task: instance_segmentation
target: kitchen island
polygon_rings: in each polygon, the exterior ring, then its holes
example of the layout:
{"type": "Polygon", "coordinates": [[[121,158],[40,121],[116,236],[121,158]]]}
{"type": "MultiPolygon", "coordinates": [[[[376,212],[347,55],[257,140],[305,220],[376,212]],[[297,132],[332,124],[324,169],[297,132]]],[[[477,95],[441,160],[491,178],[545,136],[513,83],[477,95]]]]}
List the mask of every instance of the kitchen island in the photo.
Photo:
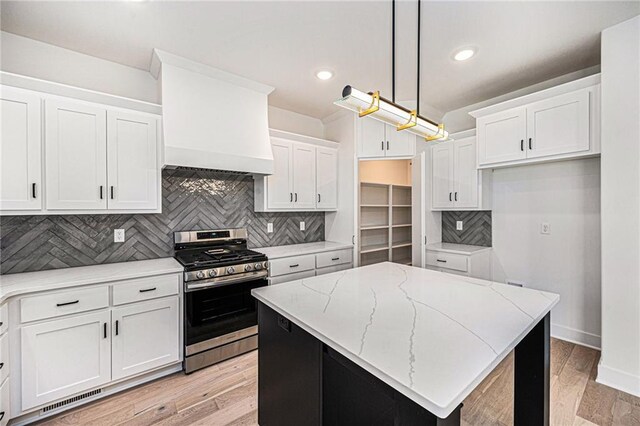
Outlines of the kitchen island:
{"type": "Polygon", "coordinates": [[[262,426],[305,424],[386,424],[459,425],[461,401],[515,348],[515,425],[549,425],[550,310],[559,300],[559,295],[386,262],[368,266],[257,289],[252,292],[259,302],[259,422],[262,426]]]}

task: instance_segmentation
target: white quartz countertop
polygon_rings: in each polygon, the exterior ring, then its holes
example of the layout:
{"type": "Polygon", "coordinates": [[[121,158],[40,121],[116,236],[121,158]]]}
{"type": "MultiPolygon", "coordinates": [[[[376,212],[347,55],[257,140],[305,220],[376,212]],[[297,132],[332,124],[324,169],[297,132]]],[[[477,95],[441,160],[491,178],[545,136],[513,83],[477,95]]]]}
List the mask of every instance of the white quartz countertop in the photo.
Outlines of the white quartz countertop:
{"type": "Polygon", "coordinates": [[[257,248],[253,248],[251,249],[265,254],[270,260],[275,259],[300,255],[319,253],[329,251],[351,248],[354,246],[350,244],[327,241],[321,241],[323,242],[318,242],[269,247],[257,248]]]}
{"type": "Polygon", "coordinates": [[[558,295],[531,289],[522,288],[386,262],[256,289],[251,292],[258,299],[355,363],[439,417],[446,418],[552,308],[560,300],[558,295]]]}
{"type": "Polygon", "coordinates": [[[101,283],[172,273],[182,272],[184,268],[173,258],[161,258],[159,259],[114,263],[80,267],[75,267],[60,269],[4,275],[0,275],[0,304],[9,297],[36,292],[101,283]]]}
{"type": "Polygon", "coordinates": [[[460,244],[452,243],[444,243],[433,243],[426,246],[427,250],[432,250],[436,251],[452,253],[457,254],[470,255],[484,251],[491,250],[492,247],[479,246],[473,245],[460,244]]]}

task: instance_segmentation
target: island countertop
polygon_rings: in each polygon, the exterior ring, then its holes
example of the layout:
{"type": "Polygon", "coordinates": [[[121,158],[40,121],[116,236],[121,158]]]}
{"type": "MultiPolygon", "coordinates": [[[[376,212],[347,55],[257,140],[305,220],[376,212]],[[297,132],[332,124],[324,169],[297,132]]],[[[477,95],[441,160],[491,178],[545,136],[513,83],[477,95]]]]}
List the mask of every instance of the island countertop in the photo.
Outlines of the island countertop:
{"type": "Polygon", "coordinates": [[[506,356],[551,309],[559,300],[559,296],[555,294],[386,262],[373,265],[256,289],[251,292],[257,299],[356,364],[439,417],[446,418],[464,399],[506,356]]]}

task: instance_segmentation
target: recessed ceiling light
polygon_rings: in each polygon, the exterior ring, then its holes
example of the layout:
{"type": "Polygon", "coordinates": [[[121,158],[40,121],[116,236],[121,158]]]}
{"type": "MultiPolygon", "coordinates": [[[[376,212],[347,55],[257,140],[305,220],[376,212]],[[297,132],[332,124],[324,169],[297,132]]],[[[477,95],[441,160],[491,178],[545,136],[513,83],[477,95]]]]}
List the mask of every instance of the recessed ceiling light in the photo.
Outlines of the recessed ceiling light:
{"type": "Polygon", "coordinates": [[[316,77],[321,80],[327,80],[333,77],[333,72],[332,72],[328,70],[321,70],[316,73],[316,77]]]}
{"type": "Polygon", "coordinates": [[[469,59],[474,56],[476,52],[475,49],[469,48],[465,48],[456,52],[453,57],[456,61],[464,61],[469,59]]]}

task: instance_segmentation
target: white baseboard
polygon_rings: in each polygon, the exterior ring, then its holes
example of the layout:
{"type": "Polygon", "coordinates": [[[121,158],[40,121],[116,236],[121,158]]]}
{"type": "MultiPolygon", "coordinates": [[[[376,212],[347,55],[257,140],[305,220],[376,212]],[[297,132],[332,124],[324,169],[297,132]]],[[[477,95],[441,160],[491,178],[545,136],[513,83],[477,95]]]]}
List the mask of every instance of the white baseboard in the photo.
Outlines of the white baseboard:
{"type": "Polygon", "coordinates": [[[598,365],[598,372],[596,382],[600,383],[605,385],[639,397],[640,397],[640,376],[633,375],[617,369],[604,365],[601,359],[598,365]]]}
{"type": "Polygon", "coordinates": [[[598,335],[556,324],[551,323],[551,335],[556,338],[599,350],[601,349],[601,337],[598,335]]]}

